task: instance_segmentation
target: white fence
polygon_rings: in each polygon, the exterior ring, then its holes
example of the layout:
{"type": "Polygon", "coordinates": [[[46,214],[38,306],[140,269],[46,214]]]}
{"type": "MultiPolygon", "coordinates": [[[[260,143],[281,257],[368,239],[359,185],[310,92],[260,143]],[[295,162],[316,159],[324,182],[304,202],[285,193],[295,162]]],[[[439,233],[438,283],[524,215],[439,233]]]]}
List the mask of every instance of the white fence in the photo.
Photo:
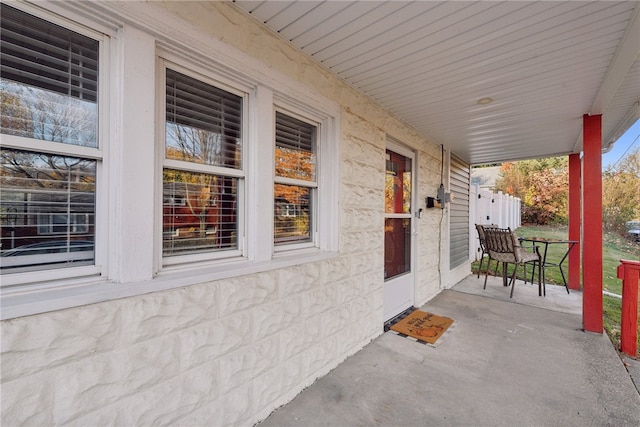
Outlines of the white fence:
{"type": "Polygon", "coordinates": [[[481,253],[475,224],[494,224],[502,228],[510,227],[513,231],[521,225],[521,200],[508,194],[500,192],[496,194],[486,190],[481,190],[478,184],[472,184],[470,188],[469,219],[470,247],[470,259],[478,259],[481,253]]]}

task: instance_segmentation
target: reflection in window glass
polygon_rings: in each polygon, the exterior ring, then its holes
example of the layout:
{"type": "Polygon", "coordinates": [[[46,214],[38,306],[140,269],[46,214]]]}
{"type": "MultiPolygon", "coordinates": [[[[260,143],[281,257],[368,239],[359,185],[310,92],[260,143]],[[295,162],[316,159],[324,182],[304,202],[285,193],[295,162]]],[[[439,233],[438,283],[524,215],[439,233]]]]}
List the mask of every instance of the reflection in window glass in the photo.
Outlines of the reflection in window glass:
{"type": "Polygon", "coordinates": [[[10,135],[88,147],[97,147],[97,105],[93,102],[85,101],[48,91],[26,86],[0,79],[0,98],[3,99],[1,110],[1,133],[10,135]]]}
{"type": "Polygon", "coordinates": [[[306,242],[311,241],[311,189],[306,187],[276,184],[275,189],[274,221],[275,231],[275,244],[284,244],[294,242],[306,242]]]}
{"type": "Polygon", "coordinates": [[[236,211],[237,189],[237,179],[235,178],[165,169],[163,173],[163,255],[167,256],[184,254],[233,249],[237,249],[237,220],[236,211]]]}
{"type": "Polygon", "coordinates": [[[386,163],[385,188],[385,213],[411,213],[411,186],[412,182],[411,159],[389,150],[386,153],[387,158],[386,163]]]}
{"type": "Polygon", "coordinates": [[[384,276],[386,280],[410,271],[411,253],[411,238],[410,233],[411,223],[409,218],[385,218],[385,253],[384,276]]]}
{"type": "Polygon", "coordinates": [[[96,165],[96,161],[72,157],[5,149],[0,149],[0,156],[0,217],[2,228],[0,248],[1,266],[3,272],[32,271],[66,266],[93,265],[94,254],[96,165]]]}

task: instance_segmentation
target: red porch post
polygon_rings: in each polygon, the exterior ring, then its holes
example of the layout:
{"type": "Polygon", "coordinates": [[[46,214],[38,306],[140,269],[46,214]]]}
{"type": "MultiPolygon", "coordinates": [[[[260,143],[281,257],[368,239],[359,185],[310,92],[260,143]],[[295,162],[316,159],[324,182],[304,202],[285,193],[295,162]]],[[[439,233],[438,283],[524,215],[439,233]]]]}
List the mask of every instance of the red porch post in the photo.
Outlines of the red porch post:
{"type": "Polygon", "coordinates": [[[634,261],[621,260],[617,270],[617,277],[623,280],[622,297],[621,324],[621,341],[620,350],[624,353],[632,357],[636,357],[638,348],[637,347],[638,330],[637,326],[638,318],[638,286],[640,275],[640,262],[634,261]]]}
{"type": "Polygon", "coordinates": [[[585,331],[599,333],[603,333],[603,304],[602,287],[603,271],[602,248],[602,175],[601,169],[602,159],[601,115],[583,115],[583,148],[584,152],[583,189],[584,210],[583,227],[584,231],[583,242],[583,326],[585,331]]]}
{"type": "Polygon", "coordinates": [[[581,289],[580,275],[581,233],[581,165],[580,154],[571,154],[569,157],[569,210],[568,214],[569,220],[569,225],[568,236],[569,240],[574,240],[578,242],[569,254],[568,261],[568,285],[570,289],[577,290],[581,289]]]}

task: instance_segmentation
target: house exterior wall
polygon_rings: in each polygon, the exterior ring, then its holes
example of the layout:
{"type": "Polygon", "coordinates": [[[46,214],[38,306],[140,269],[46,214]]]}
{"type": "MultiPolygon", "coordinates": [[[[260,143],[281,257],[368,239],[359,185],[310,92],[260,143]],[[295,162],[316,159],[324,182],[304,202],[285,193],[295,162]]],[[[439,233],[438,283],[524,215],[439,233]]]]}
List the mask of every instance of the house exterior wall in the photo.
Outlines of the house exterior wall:
{"type": "MultiPolygon", "coordinates": [[[[160,2],[121,6],[131,16],[141,10],[164,19],[171,16],[173,29],[204,33],[214,43],[224,43],[264,63],[266,77],[277,72],[340,105],[339,208],[339,250],[335,257],[212,281],[204,279],[184,286],[6,320],[2,322],[2,424],[7,425],[146,425],[155,424],[212,425],[250,425],[262,419],[383,332],[384,197],[385,145],[389,136],[417,152],[417,202],[422,208],[425,197],[434,195],[440,182],[441,148],[437,146],[226,2],[160,2]]],[[[417,221],[415,306],[422,305],[448,284],[447,216],[447,210],[427,209],[417,221]]],[[[104,6],[114,20],[118,18],[117,6],[104,6]]],[[[131,284],[144,278],[124,271],[131,284]]],[[[154,48],[147,40],[138,45],[154,48]]],[[[138,54],[155,55],[148,51],[138,54]]]]}

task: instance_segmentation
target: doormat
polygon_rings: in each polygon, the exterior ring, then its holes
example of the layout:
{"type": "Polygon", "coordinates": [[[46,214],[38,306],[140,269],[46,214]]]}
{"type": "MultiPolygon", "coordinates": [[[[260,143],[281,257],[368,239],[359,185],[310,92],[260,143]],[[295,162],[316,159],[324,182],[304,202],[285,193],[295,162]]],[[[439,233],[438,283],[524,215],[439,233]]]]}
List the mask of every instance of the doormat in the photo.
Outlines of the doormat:
{"type": "Polygon", "coordinates": [[[410,337],[424,344],[435,345],[438,339],[444,335],[454,322],[455,320],[419,310],[415,310],[402,319],[390,326],[390,330],[402,336],[410,337]]]}

